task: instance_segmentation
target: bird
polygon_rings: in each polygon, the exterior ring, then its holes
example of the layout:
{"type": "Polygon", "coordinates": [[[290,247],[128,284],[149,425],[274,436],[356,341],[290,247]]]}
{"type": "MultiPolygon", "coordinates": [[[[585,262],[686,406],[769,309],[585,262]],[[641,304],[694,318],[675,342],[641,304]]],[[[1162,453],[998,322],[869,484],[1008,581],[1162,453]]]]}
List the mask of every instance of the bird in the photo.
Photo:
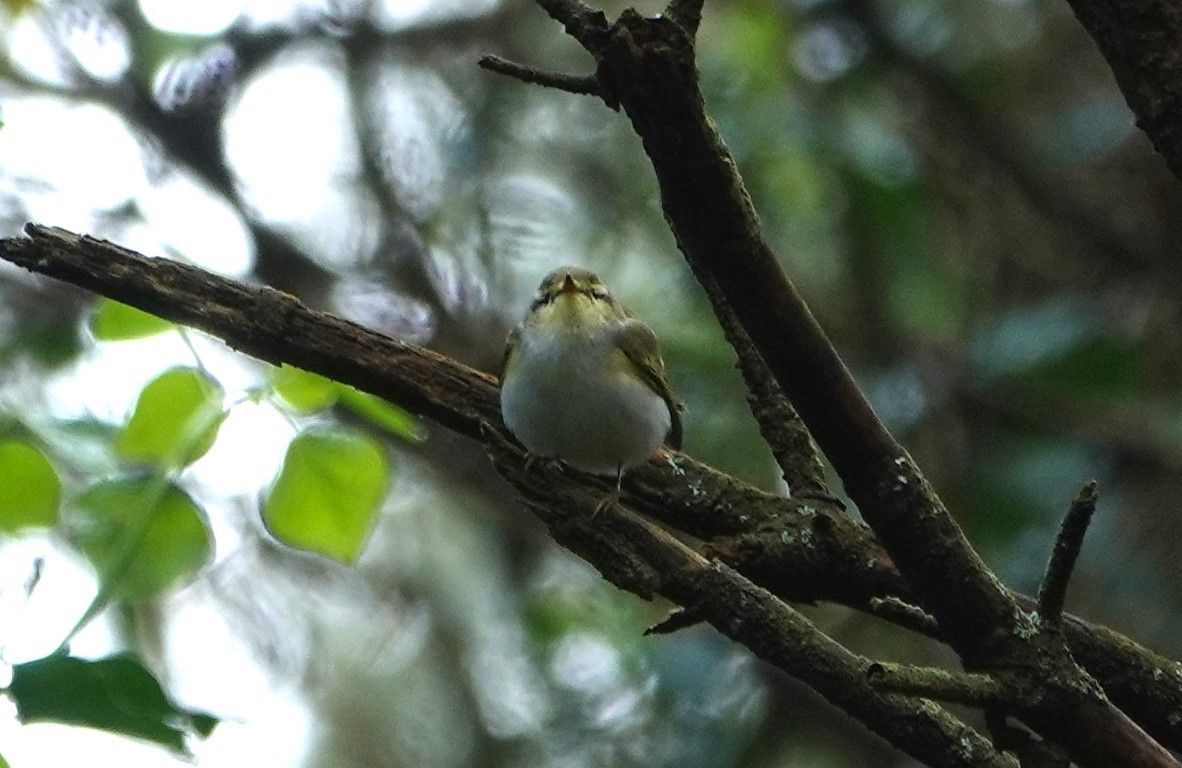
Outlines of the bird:
{"type": "Polygon", "coordinates": [[[684,407],[671,390],[655,332],[614,297],[595,273],[581,267],[565,266],[545,275],[522,322],[509,333],[502,361],[500,400],[504,423],[535,459],[555,460],[586,473],[615,476],[615,493],[599,504],[596,513],[618,500],[624,472],[650,459],[663,444],[680,450],[683,435],[680,413],[684,407]]]}

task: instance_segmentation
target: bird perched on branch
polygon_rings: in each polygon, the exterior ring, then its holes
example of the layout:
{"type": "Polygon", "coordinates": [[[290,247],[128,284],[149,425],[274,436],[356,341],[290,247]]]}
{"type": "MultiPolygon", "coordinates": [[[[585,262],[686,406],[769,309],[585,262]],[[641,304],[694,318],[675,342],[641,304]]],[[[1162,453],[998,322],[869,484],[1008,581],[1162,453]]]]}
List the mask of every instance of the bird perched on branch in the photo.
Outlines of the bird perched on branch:
{"type": "Polygon", "coordinates": [[[501,370],[501,405],[505,424],[531,453],[544,459],[557,459],[581,471],[616,476],[616,495],[604,501],[601,508],[617,499],[624,470],[649,460],[663,443],[679,449],[682,437],[679,402],[670,389],[654,331],[615,299],[594,273],[578,267],[562,267],[545,276],[524,319],[509,335],[501,370]]]}

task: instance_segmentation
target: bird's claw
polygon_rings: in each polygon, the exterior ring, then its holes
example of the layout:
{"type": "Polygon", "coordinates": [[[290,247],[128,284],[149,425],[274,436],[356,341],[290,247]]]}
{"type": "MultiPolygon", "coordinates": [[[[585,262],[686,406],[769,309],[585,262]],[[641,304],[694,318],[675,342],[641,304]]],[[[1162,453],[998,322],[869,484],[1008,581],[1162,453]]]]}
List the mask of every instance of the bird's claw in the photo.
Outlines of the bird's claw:
{"type": "Polygon", "coordinates": [[[524,465],[525,472],[529,473],[540,467],[545,470],[554,471],[562,471],[566,465],[559,459],[551,457],[546,457],[532,453],[527,453],[524,465]]]}
{"type": "Polygon", "coordinates": [[[605,511],[611,507],[619,504],[621,495],[618,490],[613,492],[598,502],[592,513],[592,520],[596,520],[605,511]]]}

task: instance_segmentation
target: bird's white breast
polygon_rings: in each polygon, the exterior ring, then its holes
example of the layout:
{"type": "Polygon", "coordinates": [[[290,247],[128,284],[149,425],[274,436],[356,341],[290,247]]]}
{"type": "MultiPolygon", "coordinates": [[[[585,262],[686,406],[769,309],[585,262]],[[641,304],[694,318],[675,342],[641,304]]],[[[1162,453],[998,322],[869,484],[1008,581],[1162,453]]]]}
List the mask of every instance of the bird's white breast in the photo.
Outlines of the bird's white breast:
{"type": "Polygon", "coordinates": [[[580,470],[602,474],[615,474],[617,470],[641,463],[653,455],[668,435],[672,420],[666,402],[642,380],[616,344],[611,327],[592,333],[527,329],[520,338],[501,392],[503,417],[508,427],[533,454],[561,460],[580,470]]]}

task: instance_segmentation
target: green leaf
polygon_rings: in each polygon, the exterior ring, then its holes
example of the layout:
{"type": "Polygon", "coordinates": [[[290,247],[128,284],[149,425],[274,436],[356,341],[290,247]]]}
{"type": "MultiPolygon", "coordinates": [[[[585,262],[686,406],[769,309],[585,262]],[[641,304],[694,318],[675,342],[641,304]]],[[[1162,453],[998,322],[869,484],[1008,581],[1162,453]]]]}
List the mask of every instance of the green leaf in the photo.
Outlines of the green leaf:
{"type": "Polygon", "coordinates": [[[337,384],[328,378],[286,364],[272,370],[271,383],[276,394],[296,411],[305,414],[320,412],[334,405],[338,400],[337,384]]]}
{"type": "Polygon", "coordinates": [[[202,511],[186,494],[163,478],[146,476],[102,481],[85,490],[68,509],[66,521],[71,539],[93,564],[99,574],[104,597],[130,601],[143,600],[159,595],[179,580],[195,572],[210,559],[211,539],[202,511]]]}
{"type": "Polygon", "coordinates": [[[38,449],[24,442],[10,441],[0,443],[0,532],[12,533],[25,528],[40,527],[52,527],[57,521],[61,498],[61,483],[53,467],[38,449]]]}
{"type": "Polygon", "coordinates": [[[388,485],[389,466],[386,454],[381,445],[367,436],[351,431],[315,429],[301,433],[290,443],[282,468],[263,504],[263,519],[269,531],[279,540],[287,545],[316,552],[352,564],[360,554],[388,485]]]}
{"type": "Polygon", "coordinates": [[[204,372],[194,368],[172,368],[147,384],[141,392],[131,417],[116,442],[116,452],[125,459],[147,463],[167,469],[174,469],[190,464],[206,452],[212,445],[225,414],[223,403],[224,394],[220,385],[204,372]]]}
{"type": "Polygon", "coordinates": [[[56,655],[13,666],[13,674],[8,693],[16,705],[18,717],[22,723],[53,722],[100,729],[161,744],[183,755],[187,755],[186,738],[192,736],[207,737],[219,720],[206,713],[181,709],[169,701],[158,681],[137,659],[124,654],[91,661],[63,655],[56,655]]]}
{"type": "Polygon", "coordinates": [[[422,442],[426,436],[425,431],[418,419],[403,409],[383,399],[342,384],[336,384],[341,404],[374,425],[410,442],[422,442]]]}
{"type": "MultiPolygon", "coordinates": [[[[0,754],[0,768],[10,768],[8,761],[0,754]]],[[[2,123],[0,123],[0,126],[2,126],[2,123]]]]}
{"type": "Polygon", "coordinates": [[[99,303],[97,311],[91,317],[90,328],[96,338],[105,341],[115,341],[139,339],[176,329],[176,325],[131,306],[104,297],[99,303]]]}

